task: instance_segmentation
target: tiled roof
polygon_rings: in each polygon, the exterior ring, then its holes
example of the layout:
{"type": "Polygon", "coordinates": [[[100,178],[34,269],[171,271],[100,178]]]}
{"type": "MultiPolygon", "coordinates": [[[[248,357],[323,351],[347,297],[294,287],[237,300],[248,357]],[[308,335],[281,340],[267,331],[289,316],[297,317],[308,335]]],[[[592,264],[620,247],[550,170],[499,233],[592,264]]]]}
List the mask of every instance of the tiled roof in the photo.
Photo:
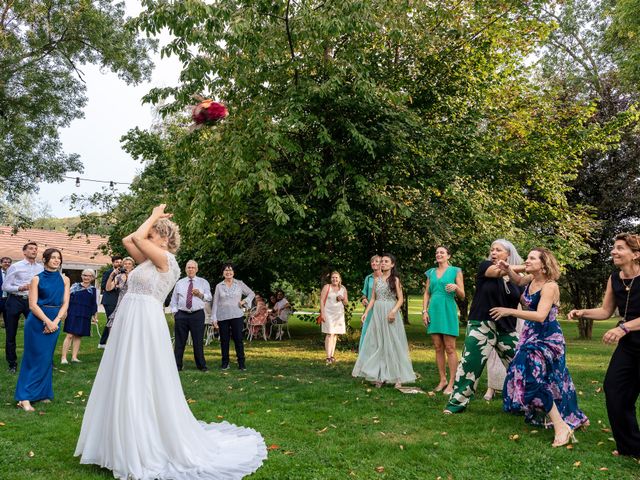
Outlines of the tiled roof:
{"type": "Polygon", "coordinates": [[[23,259],[22,248],[25,243],[32,241],[38,243],[38,262],[46,248],[53,247],[59,248],[62,252],[64,265],[74,264],[99,267],[110,263],[110,257],[101,252],[98,247],[107,242],[108,238],[96,235],[85,236],[81,235],[70,238],[66,232],[37,229],[22,229],[14,234],[11,227],[5,226],[0,226],[0,257],[9,256],[15,261],[23,259]]]}

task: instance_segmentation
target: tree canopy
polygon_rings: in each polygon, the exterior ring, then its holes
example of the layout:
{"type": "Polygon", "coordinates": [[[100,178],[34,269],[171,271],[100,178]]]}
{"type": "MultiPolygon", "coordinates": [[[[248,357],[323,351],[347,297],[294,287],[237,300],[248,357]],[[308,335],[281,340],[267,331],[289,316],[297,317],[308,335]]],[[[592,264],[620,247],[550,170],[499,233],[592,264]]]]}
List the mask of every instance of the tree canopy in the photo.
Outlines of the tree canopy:
{"type": "Polygon", "coordinates": [[[0,171],[3,181],[0,187],[0,194],[12,200],[37,189],[37,180],[51,182],[59,180],[66,171],[82,171],[82,163],[78,155],[63,150],[58,133],[60,128],[68,126],[73,119],[83,117],[82,109],[86,103],[85,88],[81,67],[86,64],[97,64],[116,73],[127,83],[137,83],[149,77],[153,65],[146,53],[156,45],[154,41],[141,38],[124,15],[124,4],[105,0],[6,0],[0,3],[0,171]]]}

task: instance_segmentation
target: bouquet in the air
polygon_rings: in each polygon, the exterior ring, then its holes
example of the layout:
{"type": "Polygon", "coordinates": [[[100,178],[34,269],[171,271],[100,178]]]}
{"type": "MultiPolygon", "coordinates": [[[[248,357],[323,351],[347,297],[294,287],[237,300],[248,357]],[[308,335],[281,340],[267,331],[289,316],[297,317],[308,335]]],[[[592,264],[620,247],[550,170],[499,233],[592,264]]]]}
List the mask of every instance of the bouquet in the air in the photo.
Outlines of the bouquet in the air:
{"type": "Polygon", "coordinates": [[[201,102],[193,107],[192,118],[197,127],[204,125],[210,126],[218,123],[219,121],[228,116],[228,110],[222,103],[215,102],[210,99],[205,99],[201,97],[195,97],[201,102]]]}

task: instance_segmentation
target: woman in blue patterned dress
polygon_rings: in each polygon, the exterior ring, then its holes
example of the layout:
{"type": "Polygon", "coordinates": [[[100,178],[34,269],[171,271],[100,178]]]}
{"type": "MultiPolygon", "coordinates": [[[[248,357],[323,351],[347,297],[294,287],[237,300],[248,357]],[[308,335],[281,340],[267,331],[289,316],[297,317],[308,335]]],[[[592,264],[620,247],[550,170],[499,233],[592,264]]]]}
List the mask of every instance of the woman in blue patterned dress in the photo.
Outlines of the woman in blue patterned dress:
{"type": "Polygon", "coordinates": [[[90,269],[84,269],[81,274],[82,281],[73,284],[70,289],[70,297],[67,318],[65,319],[63,331],[66,333],[62,348],[61,357],[61,364],[68,364],[67,355],[70,347],[72,351],[71,363],[80,363],[78,357],[82,336],[90,336],[91,330],[91,322],[97,323],[97,317],[96,317],[98,306],[97,290],[93,284],[96,276],[94,271],[90,269]]]}
{"type": "Polygon", "coordinates": [[[550,251],[544,248],[535,248],[529,254],[525,264],[525,276],[520,276],[504,262],[499,265],[510,276],[511,280],[522,285],[527,285],[522,296],[522,303],[528,310],[519,311],[500,307],[491,309],[491,315],[496,319],[509,315],[516,315],[525,320],[525,326],[517,346],[515,355],[508,369],[503,392],[503,409],[507,412],[524,412],[526,422],[536,425],[544,425],[547,415],[552,422],[555,434],[552,446],[559,447],[575,440],[574,430],[589,423],[585,414],[579,409],[574,384],[566,366],[564,337],[557,317],[560,294],[556,281],[560,275],[558,262],[550,251]]]}
{"type": "Polygon", "coordinates": [[[32,279],[29,290],[29,301],[30,313],[25,321],[24,330],[24,352],[14,398],[18,401],[17,406],[27,411],[35,411],[31,403],[42,400],[49,401],[53,398],[52,378],[53,364],[53,356],[59,333],[59,325],[66,314],[69,300],[69,279],[61,274],[59,270],[62,263],[62,256],[60,250],[53,248],[47,248],[43,254],[44,270],[32,279]]]}

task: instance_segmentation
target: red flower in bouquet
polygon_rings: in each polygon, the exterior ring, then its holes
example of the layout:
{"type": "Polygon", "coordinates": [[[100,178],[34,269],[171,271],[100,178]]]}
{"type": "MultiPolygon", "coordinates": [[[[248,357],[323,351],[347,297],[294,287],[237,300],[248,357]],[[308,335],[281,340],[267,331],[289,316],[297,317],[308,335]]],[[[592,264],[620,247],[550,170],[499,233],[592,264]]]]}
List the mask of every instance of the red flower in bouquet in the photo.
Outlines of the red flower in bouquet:
{"type": "Polygon", "coordinates": [[[215,124],[224,118],[228,116],[228,109],[222,104],[208,99],[202,101],[194,107],[192,114],[193,121],[198,125],[211,125],[215,124]]]}

